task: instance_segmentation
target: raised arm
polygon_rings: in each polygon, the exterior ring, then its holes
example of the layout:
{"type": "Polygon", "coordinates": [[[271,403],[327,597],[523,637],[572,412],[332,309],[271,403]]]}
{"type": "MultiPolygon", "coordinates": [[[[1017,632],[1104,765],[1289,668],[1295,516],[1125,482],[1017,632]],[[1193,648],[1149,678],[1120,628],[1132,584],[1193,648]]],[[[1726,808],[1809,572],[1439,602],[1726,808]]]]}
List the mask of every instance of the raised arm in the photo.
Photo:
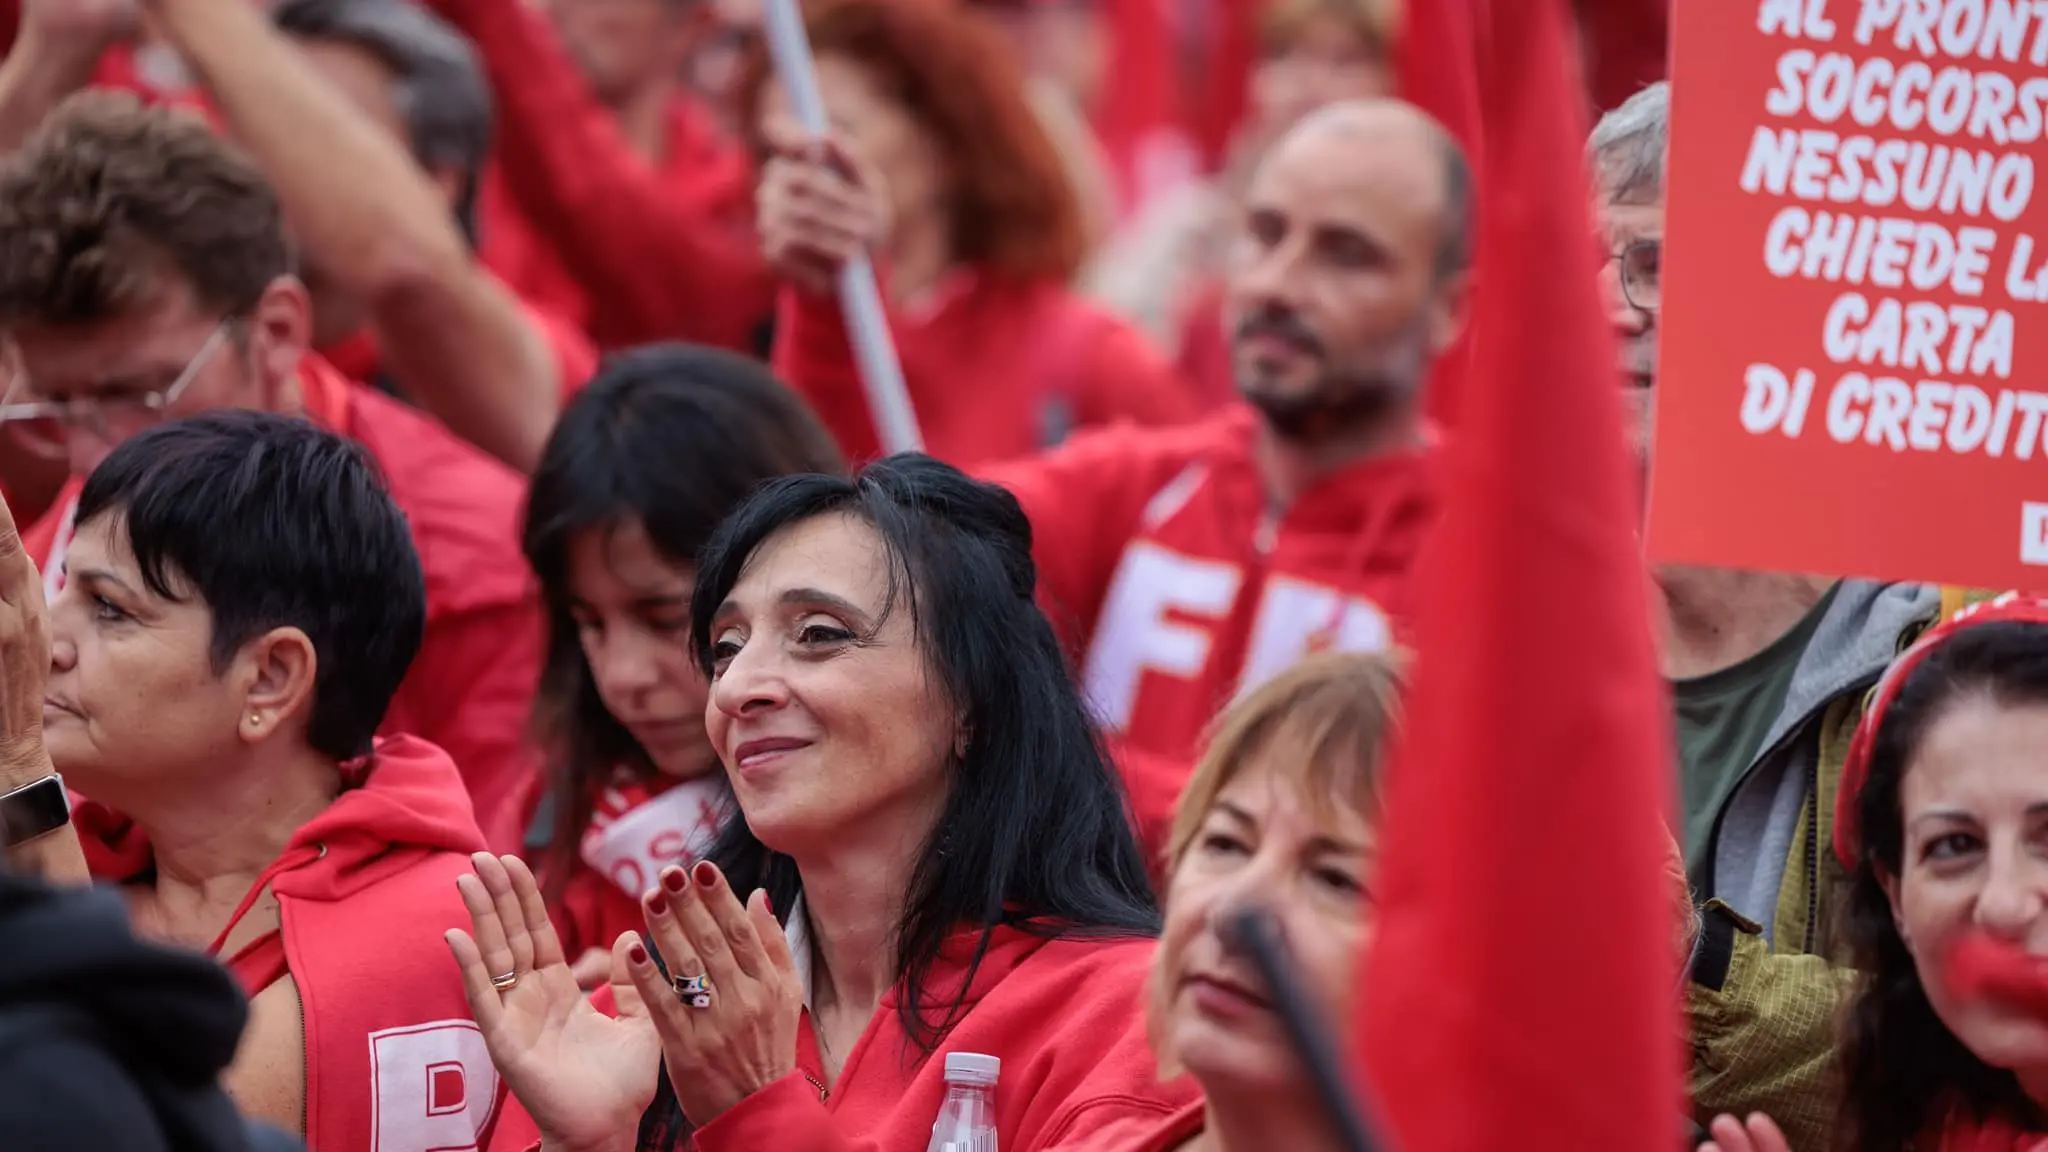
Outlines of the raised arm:
{"type": "MultiPolygon", "coordinates": [[[[24,547],[11,514],[0,501],[0,796],[56,774],[43,742],[41,717],[50,660],[47,615],[40,576],[24,547]]],[[[3,845],[10,868],[64,884],[89,884],[90,878],[80,841],[68,824],[21,842],[3,845]]]]}
{"type": "Polygon", "coordinates": [[[771,309],[773,285],[747,220],[752,184],[751,165],[737,152],[713,158],[682,188],[667,182],[633,152],[622,131],[560,46],[541,11],[521,0],[430,0],[430,6],[475,41],[484,58],[498,105],[499,160],[514,199],[529,222],[552,239],[566,267],[593,298],[592,335],[606,348],[666,339],[680,339],[745,350],[771,309]]]}
{"type": "Polygon", "coordinates": [[[325,271],[365,301],[386,367],[406,391],[456,433],[522,471],[532,468],[559,409],[561,391],[554,358],[509,291],[476,262],[441,194],[400,143],[350,106],[345,96],[315,73],[290,41],[270,25],[262,7],[243,0],[148,0],[169,38],[191,63],[236,139],[253,154],[276,188],[295,235],[325,271]]]}
{"type": "MultiPolygon", "coordinates": [[[[109,46],[133,34],[140,18],[134,0],[31,0],[26,5],[0,0],[0,32],[15,32],[5,59],[0,62],[0,156],[15,150],[63,98],[88,84],[98,61],[109,46]]],[[[13,510],[26,522],[47,509],[68,473],[64,461],[45,458],[6,443],[4,431],[0,431],[0,487],[14,503],[13,510]]],[[[0,394],[13,382],[0,378],[0,394]]]]}

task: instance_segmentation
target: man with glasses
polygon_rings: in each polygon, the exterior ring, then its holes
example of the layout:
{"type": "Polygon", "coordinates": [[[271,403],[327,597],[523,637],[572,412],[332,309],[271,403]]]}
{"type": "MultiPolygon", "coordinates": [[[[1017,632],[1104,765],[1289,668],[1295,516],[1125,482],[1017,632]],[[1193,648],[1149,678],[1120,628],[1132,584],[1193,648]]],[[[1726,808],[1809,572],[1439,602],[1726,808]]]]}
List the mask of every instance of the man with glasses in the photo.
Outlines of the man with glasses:
{"type": "Polygon", "coordinates": [[[132,95],[88,92],[65,100],[21,149],[0,162],[0,333],[8,353],[0,411],[0,453],[33,453],[64,462],[73,480],[24,539],[53,599],[61,585],[78,485],[119,442],[163,420],[226,406],[298,414],[362,443],[376,458],[410,524],[428,578],[428,620],[424,645],[387,715],[385,731],[413,733],[444,748],[459,765],[487,837],[508,850],[519,842],[522,787],[538,763],[523,737],[540,662],[539,612],[516,541],[523,480],[424,415],[340,374],[307,350],[312,326],[307,291],[295,277],[277,198],[261,172],[193,116],[162,108],[144,108],[132,95]]]}
{"type": "MultiPolygon", "coordinates": [[[[1830,928],[1848,882],[1830,850],[1836,789],[1848,743],[1868,692],[1894,654],[1943,611],[1966,604],[1969,593],[1930,586],[1671,565],[1656,570],[1662,663],[1674,698],[1685,853],[1690,884],[1707,906],[1687,985],[1694,1113],[1703,1123],[1720,1112],[1767,1112],[1780,1122],[1798,1152],[1827,1148],[1833,1111],[1828,1085],[1837,1005],[1851,973],[1831,963],[1842,951],[1830,928]]],[[[1643,90],[1601,119],[1588,144],[1605,260],[1601,278],[1618,343],[1635,444],[1648,471],[1656,371],[1669,101],[1666,83],[1643,90]]]]}

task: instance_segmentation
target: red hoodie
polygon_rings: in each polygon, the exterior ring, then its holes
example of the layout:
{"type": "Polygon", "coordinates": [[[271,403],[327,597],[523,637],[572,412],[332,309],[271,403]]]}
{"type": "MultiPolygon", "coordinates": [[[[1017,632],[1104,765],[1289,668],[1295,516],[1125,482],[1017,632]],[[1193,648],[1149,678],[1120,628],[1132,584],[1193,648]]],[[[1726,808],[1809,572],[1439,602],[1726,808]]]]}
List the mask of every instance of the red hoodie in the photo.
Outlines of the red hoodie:
{"type": "MultiPolygon", "coordinates": [[[[327,809],[300,828],[277,860],[252,886],[251,903],[267,884],[279,903],[282,931],[241,950],[228,964],[252,996],[289,970],[302,1004],[305,1051],[305,1134],[309,1148],[397,1151],[483,1147],[489,1139],[505,1095],[442,938],[446,929],[469,925],[454,879],[470,870],[468,856],[484,846],[454,766],[441,750],[410,737],[380,742],[370,757],[343,767],[351,783],[327,809]]],[[[95,878],[120,882],[138,879],[151,867],[149,847],[132,821],[88,802],[75,817],[95,878]]]]}
{"type": "MultiPolygon", "coordinates": [[[[428,417],[367,387],[348,381],[314,356],[302,361],[299,376],[306,412],[317,424],[362,443],[384,472],[392,497],[409,521],[426,578],[427,620],[423,645],[386,715],[384,734],[410,733],[445,749],[460,768],[488,842],[494,851],[517,851],[523,830],[521,804],[527,780],[539,770],[539,758],[523,737],[543,657],[544,637],[536,591],[517,543],[525,485],[522,477],[458,439],[428,417]]],[[[80,482],[74,479],[45,516],[23,534],[24,544],[45,575],[46,593],[53,598],[61,586],[63,561],[80,482]]]]}
{"type": "MultiPolygon", "coordinates": [[[[1010,928],[998,928],[969,988],[964,1012],[935,1056],[919,1060],[899,1022],[900,988],[887,992],[875,1017],[847,1055],[836,1084],[821,1094],[823,1065],[808,1018],[799,1031],[797,1071],[751,1096],[694,1134],[691,1152],[759,1152],[768,1148],[813,1152],[901,1152],[926,1146],[945,1094],[944,1053],[975,1051],[1003,1061],[996,1090],[996,1120],[1002,1152],[1025,1152],[1060,1147],[1078,1135],[1130,1117],[1167,1117],[1198,1097],[1191,1080],[1161,1081],[1140,1022],[1154,943],[1147,940],[1043,940],[1010,928]]],[[[926,1004],[935,1010],[950,1001],[964,975],[976,937],[964,933],[951,940],[932,969],[926,1004]]],[[[538,1136],[531,1121],[514,1103],[500,1132],[498,1149],[531,1147],[538,1136]]],[[[801,965],[809,946],[799,926],[790,933],[801,965]]]]}
{"type": "MultiPolygon", "coordinates": [[[[1119,757],[1147,845],[1161,848],[1202,731],[1233,696],[1322,647],[1371,650],[1387,646],[1409,615],[1407,574],[1435,512],[1434,446],[1353,464],[1323,479],[1282,511],[1272,509],[1255,455],[1259,416],[1235,402],[1199,423],[1173,428],[1108,427],[1076,436],[1050,453],[977,469],[1015,494],[1032,521],[1041,600],[1085,658],[1086,686],[1100,721],[1122,744],[1119,757]]],[[[868,425],[867,410],[836,319],[815,314],[825,304],[792,296],[784,302],[784,376],[805,391],[820,414],[835,413],[843,426],[868,425]]]]}
{"type": "MultiPolygon", "coordinates": [[[[1059,440],[1071,429],[1126,421],[1151,425],[1184,424],[1205,408],[1135,329],[1060,285],[1047,282],[1019,285],[973,274],[960,274],[926,308],[897,311],[890,319],[910,396],[929,454],[962,467],[1019,457],[1059,440]]],[[[787,288],[779,300],[774,365],[781,377],[806,396],[851,459],[870,459],[882,453],[836,300],[787,288]]]]}
{"type": "Polygon", "coordinates": [[[668,163],[657,171],[634,152],[616,122],[563,51],[540,10],[516,0],[431,0],[431,7],[476,43],[486,65],[498,106],[498,166],[520,214],[551,246],[590,299],[590,334],[604,349],[677,338],[745,350],[770,313],[773,287],[752,229],[753,176],[751,162],[695,105],[682,105],[668,163]]]}
{"type": "Polygon", "coordinates": [[[1077,1134],[1075,1138],[1062,1145],[1057,1152],[1177,1152],[1205,1131],[1205,1109],[1202,1101],[1198,1100],[1175,1112],[1164,1116],[1133,1116],[1077,1134]]]}

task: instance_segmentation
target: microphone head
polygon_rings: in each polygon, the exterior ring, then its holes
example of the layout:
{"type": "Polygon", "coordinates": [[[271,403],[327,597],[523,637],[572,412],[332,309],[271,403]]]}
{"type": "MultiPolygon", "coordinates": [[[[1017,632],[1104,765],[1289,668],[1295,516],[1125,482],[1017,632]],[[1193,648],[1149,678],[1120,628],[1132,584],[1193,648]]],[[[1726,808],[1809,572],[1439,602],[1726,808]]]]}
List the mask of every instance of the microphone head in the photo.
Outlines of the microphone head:
{"type": "Polygon", "coordinates": [[[1252,904],[1232,910],[1222,918],[1218,933],[1226,948],[1233,952],[1256,955],[1277,945],[1279,938],[1278,924],[1272,913],[1260,905],[1252,904]]]}

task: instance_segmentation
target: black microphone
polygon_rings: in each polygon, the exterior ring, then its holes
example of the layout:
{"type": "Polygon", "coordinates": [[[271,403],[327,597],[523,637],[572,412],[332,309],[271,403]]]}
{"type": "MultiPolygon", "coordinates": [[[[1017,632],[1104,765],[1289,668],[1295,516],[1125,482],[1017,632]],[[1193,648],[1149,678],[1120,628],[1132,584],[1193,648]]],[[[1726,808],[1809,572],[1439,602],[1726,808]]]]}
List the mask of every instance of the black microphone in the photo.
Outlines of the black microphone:
{"type": "Polygon", "coordinates": [[[1260,973],[1290,1039],[1346,1149],[1350,1152],[1386,1152],[1391,1146],[1375,1134],[1383,1127],[1369,1118],[1369,1107],[1354,1095],[1335,1041],[1324,1024],[1321,1009],[1313,1004],[1296,971],[1296,965],[1272,915],[1263,908],[1251,907],[1230,914],[1223,927],[1227,945],[1248,955],[1260,973]]]}

